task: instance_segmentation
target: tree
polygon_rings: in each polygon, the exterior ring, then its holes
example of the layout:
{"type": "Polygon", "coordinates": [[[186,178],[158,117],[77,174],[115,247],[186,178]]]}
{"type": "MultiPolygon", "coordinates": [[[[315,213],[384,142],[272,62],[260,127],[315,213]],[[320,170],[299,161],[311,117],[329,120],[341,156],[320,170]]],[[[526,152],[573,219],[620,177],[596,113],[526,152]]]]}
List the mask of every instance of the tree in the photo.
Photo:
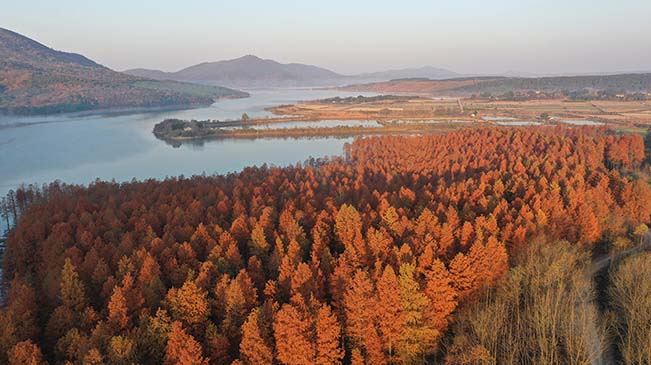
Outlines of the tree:
{"type": "Polygon", "coordinates": [[[108,349],[108,353],[109,359],[111,364],[122,365],[131,365],[135,355],[135,344],[130,338],[122,336],[115,336],[110,339],[108,349]]]}
{"type": "Polygon", "coordinates": [[[159,308],[154,316],[145,315],[141,316],[137,334],[138,346],[139,351],[143,358],[150,359],[152,363],[163,363],[167,345],[169,332],[171,331],[172,321],[166,311],[159,308]]]}
{"type": "Polygon", "coordinates": [[[457,305],[456,298],[457,294],[452,285],[451,275],[441,260],[435,260],[430,270],[425,273],[426,279],[426,283],[424,292],[430,300],[430,308],[426,313],[428,320],[434,328],[441,332],[446,329],[448,322],[448,318],[452,312],[456,309],[457,305]]]}
{"type": "Polygon", "coordinates": [[[470,259],[462,253],[458,253],[450,263],[449,267],[453,285],[460,299],[463,299],[469,295],[472,291],[476,289],[477,275],[470,259]]]}
{"type": "Polygon", "coordinates": [[[245,365],[260,365],[271,364],[273,361],[273,351],[263,338],[260,332],[258,321],[259,313],[257,309],[251,312],[242,326],[242,340],[240,344],[240,358],[245,365]]]}
{"type": "Polygon", "coordinates": [[[647,225],[643,223],[636,227],[633,233],[634,236],[638,238],[638,244],[641,245],[649,231],[649,229],[647,225]]]}
{"type": "Polygon", "coordinates": [[[123,293],[123,289],[117,285],[114,290],[108,305],[109,316],[108,317],[108,321],[115,331],[119,331],[124,330],[127,326],[129,319],[127,312],[126,300],[123,293]]]}
{"type": "Polygon", "coordinates": [[[351,365],[365,365],[365,361],[361,351],[357,348],[354,348],[351,353],[351,365]]]}
{"type": "Polygon", "coordinates": [[[172,315],[174,319],[179,320],[190,326],[200,324],[205,322],[209,314],[209,308],[207,300],[207,293],[199,288],[192,280],[185,282],[180,289],[173,288],[169,290],[166,299],[169,304],[172,315]]]}
{"type": "Polygon", "coordinates": [[[404,231],[404,229],[401,224],[399,216],[395,208],[391,206],[386,210],[382,214],[382,225],[390,232],[396,237],[401,237],[404,231]]]}
{"type": "Polygon", "coordinates": [[[354,346],[365,350],[365,357],[368,362],[375,364],[384,364],[386,361],[382,349],[382,344],[377,330],[376,321],[377,316],[376,311],[376,306],[377,302],[372,283],[366,272],[362,270],[358,270],[350,281],[350,283],[344,295],[344,301],[346,321],[346,327],[347,335],[354,346]]]}
{"type": "Polygon", "coordinates": [[[368,333],[375,330],[374,323],[374,319],[376,315],[376,303],[374,299],[374,293],[373,286],[366,272],[358,270],[354,275],[344,295],[345,310],[346,318],[346,330],[348,336],[357,347],[363,347],[367,338],[368,333]]]}
{"type": "Polygon", "coordinates": [[[82,365],[105,365],[103,356],[102,355],[98,349],[94,348],[93,348],[85,355],[83,360],[82,365]]]}
{"type": "Polygon", "coordinates": [[[190,335],[184,330],[182,324],[176,320],[172,325],[167,345],[165,359],[165,365],[208,365],[208,360],[203,357],[200,344],[190,335]]]}
{"type": "Polygon", "coordinates": [[[439,242],[439,255],[443,256],[447,256],[453,249],[455,241],[454,228],[450,224],[446,223],[442,226],[440,241],[439,242]]]}
{"type": "Polygon", "coordinates": [[[335,229],[335,233],[337,237],[344,246],[345,247],[353,246],[355,241],[362,237],[361,228],[361,218],[354,206],[343,204],[339,210],[336,217],[335,229]]]}
{"type": "Polygon", "coordinates": [[[43,361],[42,354],[40,348],[30,340],[17,343],[9,352],[9,365],[46,365],[47,363],[43,361]]]}
{"type": "Polygon", "coordinates": [[[160,266],[156,259],[148,252],[143,261],[138,278],[138,282],[144,301],[148,308],[152,309],[156,308],[166,291],[166,289],[160,277],[160,266]]]}
{"type": "Polygon", "coordinates": [[[60,296],[63,305],[73,311],[77,312],[81,312],[86,305],[86,302],[84,286],[77,273],[75,267],[69,258],[66,258],[61,274],[60,296]]]}
{"type": "Polygon", "coordinates": [[[601,234],[599,224],[592,210],[588,204],[583,203],[578,206],[578,221],[580,237],[579,238],[580,242],[587,244],[593,243],[599,238],[601,234]]]}
{"type": "Polygon", "coordinates": [[[310,340],[310,321],[305,318],[304,314],[300,313],[298,309],[289,304],[284,304],[279,311],[276,316],[273,327],[277,353],[277,359],[282,363],[288,365],[306,365],[314,363],[315,355],[315,346],[310,340]]]}
{"type": "Polygon", "coordinates": [[[377,284],[377,315],[381,337],[389,356],[389,362],[393,362],[393,355],[395,352],[403,330],[403,304],[401,298],[401,290],[399,280],[391,266],[387,265],[384,269],[382,275],[377,284]]]}
{"type": "Polygon", "coordinates": [[[344,353],[340,346],[341,331],[341,327],[329,305],[323,303],[317,311],[316,322],[316,358],[315,363],[322,365],[340,365],[344,355],[344,353]]]}
{"type": "Polygon", "coordinates": [[[30,285],[21,277],[16,276],[11,282],[9,291],[7,295],[7,305],[5,309],[14,331],[17,339],[24,340],[34,338],[38,335],[37,317],[38,311],[38,305],[36,292],[32,286],[30,285]]]}
{"type": "Polygon", "coordinates": [[[230,353],[231,347],[229,340],[224,334],[220,333],[217,327],[213,323],[209,322],[206,327],[204,344],[205,342],[206,357],[210,359],[210,365],[226,364],[230,363],[232,358],[230,353]]]}
{"type": "Polygon", "coordinates": [[[225,317],[221,324],[222,331],[233,345],[238,344],[241,339],[241,327],[247,317],[249,310],[245,293],[238,280],[230,280],[223,295],[225,302],[225,317]]]}
{"type": "Polygon", "coordinates": [[[430,305],[429,299],[420,290],[419,286],[414,277],[415,267],[410,264],[403,264],[400,269],[400,290],[404,320],[404,327],[400,341],[398,352],[403,363],[408,364],[422,363],[425,355],[432,351],[433,342],[439,335],[438,331],[432,328],[425,319],[425,315],[430,305]]]}

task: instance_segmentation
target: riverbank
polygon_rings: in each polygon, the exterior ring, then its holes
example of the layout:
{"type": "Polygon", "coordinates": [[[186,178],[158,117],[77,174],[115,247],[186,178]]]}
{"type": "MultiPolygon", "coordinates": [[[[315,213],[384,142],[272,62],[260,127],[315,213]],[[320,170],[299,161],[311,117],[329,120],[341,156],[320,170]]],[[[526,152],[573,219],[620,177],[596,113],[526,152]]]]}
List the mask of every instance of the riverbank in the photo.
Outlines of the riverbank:
{"type": "MultiPolygon", "coordinates": [[[[38,117],[46,117],[51,116],[75,118],[100,115],[105,116],[116,116],[140,113],[159,112],[182,110],[188,110],[206,107],[211,105],[221,100],[229,100],[247,98],[251,95],[246,92],[239,92],[242,94],[236,95],[217,96],[211,102],[204,102],[177,104],[162,105],[158,106],[138,107],[113,107],[93,108],[74,111],[66,111],[47,113],[14,113],[8,112],[0,108],[0,119],[38,117]]],[[[0,128],[7,127],[0,124],[0,128]]]]}
{"type": "MultiPolygon", "coordinates": [[[[347,137],[367,135],[398,134],[413,134],[438,133],[479,125],[472,121],[434,121],[429,123],[415,122],[404,123],[396,121],[390,122],[377,121],[377,126],[361,126],[347,125],[328,127],[315,127],[267,128],[257,129],[250,126],[266,124],[259,121],[247,122],[189,121],[174,119],[169,119],[155,125],[153,133],[158,138],[174,145],[185,142],[218,139],[238,138],[245,139],[271,137],[347,137]]],[[[295,118],[286,118],[275,122],[296,122],[295,118]]],[[[318,121],[312,124],[319,125],[318,121]]]]}

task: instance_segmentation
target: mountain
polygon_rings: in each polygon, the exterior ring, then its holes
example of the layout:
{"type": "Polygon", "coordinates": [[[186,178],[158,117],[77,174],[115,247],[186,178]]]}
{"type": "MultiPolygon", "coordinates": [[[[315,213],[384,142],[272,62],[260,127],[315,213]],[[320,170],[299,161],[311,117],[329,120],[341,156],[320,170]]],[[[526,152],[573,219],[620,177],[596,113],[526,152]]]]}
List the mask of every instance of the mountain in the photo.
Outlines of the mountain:
{"type": "Polygon", "coordinates": [[[300,86],[343,85],[349,83],[369,82],[408,78],[417,78],[440,79],[458,77],[457,73],[447,70],[429,66],[418,68],[401,69],[354,75],[343,75],[317,66],[295,63],[285,64],[251,55],[247,55],[236,59],[214,62],[208,62],[189,67],[176,72],[166,72],[148,69],[131,69],[123,72],[134,76],[145,77],[160,80],[172,80],[224,85],[232,87],[300,86]]]}
{"type": "Polygon", "coordinates": [[[124,71],[124,73],[134,76],[156,80],[170,80],[169,73],[157,70],[153,70],[141,68],[133,69],[132,70],[124,71]]]}
{"type": "Polygon", "coordinates": [[[163,82],[116,72],[81,55],[55,50],[24,36],[6,29],[0,28],[0,113],[23,114],[38,114],[114,108],[141,108],[202,105],[211,103],[219,97],[245,97],[246,93],[225,88],[168,81],[163,82]]]}
{"type": "Polygon", "coordinates": [[[278,86],[307,86],[320,85],[346,77],[326,69],[308,65],[295,63],[283,64],[272,60],[264,59],[250,55],[235,59],[215,62],[206,62],[183,69],[177,72],[166,72],[142,69],[128,70],[123,72],[131,75],[143,77],[148,77],[161,80],[167,79],[172,80],[225,85],[233,87],[278,86]]]}
{"type": "Polygon", "coordinates": [[[417,68],[411,68],[391,70],[371,73],[364,73],[356,76],[359,78],[371,80],[382,81],[401,79],[424,78],[437,80],[438,79],[447,79],[461,76],[461,75],[450,70],[428,66],[417,68]]]}

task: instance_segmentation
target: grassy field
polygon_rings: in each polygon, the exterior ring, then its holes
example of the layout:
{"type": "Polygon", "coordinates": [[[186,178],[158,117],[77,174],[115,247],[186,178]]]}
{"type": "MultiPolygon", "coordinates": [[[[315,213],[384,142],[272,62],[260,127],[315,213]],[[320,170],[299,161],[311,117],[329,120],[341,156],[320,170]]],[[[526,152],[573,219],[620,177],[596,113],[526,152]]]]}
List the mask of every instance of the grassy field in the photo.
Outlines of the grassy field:
{"type": "Polygon", "coordinates": [[[569,101],[562,99],[523,101],[495,101],[467,99],[413,97],[392,100],[368,101],[361,100],[357,102],[345,103],[324,103],[320,101],[313,101],[275,107],[268,109],[275,114],[298,120],[320,120],[333,119],[346,120],[369,119],[388,121],[397,119],[414,120],[444,120],[457,119],[481,121],[487,119],[503,117],[521,121],[559,122],[566,121],[591,121],[601,123],[610,123],[630,127],[641,124],[651,124],[651,103],[638,101],[569,101]],[[548,116],[550,120],[540,120],[543,113],[548,116]]]}

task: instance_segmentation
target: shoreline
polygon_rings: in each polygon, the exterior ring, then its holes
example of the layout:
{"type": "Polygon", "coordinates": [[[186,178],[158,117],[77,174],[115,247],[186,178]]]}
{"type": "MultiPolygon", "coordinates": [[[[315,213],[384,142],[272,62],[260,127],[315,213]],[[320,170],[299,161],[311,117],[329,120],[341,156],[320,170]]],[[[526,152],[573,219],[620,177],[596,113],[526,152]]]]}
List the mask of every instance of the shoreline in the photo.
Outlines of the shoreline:
{"type": "Polygon", "coordinates": [[[153,132],[157,138],[175,146],[185,143],[200,143],[206,141],[224,139],[247,139],[270,138],[338,138],[378,135],[399,135],[422,134],[441,133],[464,128],[473,128],[483,124],[475,122],[469,122],[457,123],[453,122],[443,123],[412,123],[396,124],[384,123],[377,122],[381,125],[378,127],[322,127],[300,128],[265,129],[261,130],[253,129],[245,129],[233,131],[222,131],[213,134],[197,136],[167,136],[161,133],[153,132]]]}
{"type": "Polygon", "coordinates": [[[146,107],[110,107],[90,109],[71,112],[49,113],[31,113],[17,114],[0,111],[0,118],[24,118],[61,116],[74,118],[79,117],[102,115],[110,116],[117,115],[142,113],[163,111],[186,110],[195,109],[212,105],[220,100],[243,99],[251,96],[248,92],[246,96],[239,97],[237,96],[226,96],[216,97],[212,103],[177,104],[146,107]]]}

